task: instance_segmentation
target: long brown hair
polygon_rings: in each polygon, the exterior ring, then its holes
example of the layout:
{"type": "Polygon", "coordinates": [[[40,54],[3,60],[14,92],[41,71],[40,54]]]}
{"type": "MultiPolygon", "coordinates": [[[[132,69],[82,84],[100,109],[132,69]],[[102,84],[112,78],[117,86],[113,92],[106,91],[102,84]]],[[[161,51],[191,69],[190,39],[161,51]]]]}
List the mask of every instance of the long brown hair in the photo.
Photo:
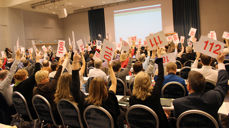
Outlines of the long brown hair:
{"type": "Polygon", "coordinates": [[[96,77],[92,79],[89,86],[89,94],[87,98],[85,100],[90,104],[97,105],[99,105],[97,106],[102,105],[103,100],[106,100],[108,96],[108,93],[105,80],[103,79],[105,78],[100,77],[96,77]]]}
{"type": "Polygon", "coordinates": [[[62,99],[67,99],[71,101],[75,101],[74,100],[70,92],[70,90],[69,85],[72,84],[72,75],[68,73],[63,73],[60,77],[57,84],[57,88],[54,96],[55,97],[54,102],[56,103],[60,102],[58,101],[62,99]]]}

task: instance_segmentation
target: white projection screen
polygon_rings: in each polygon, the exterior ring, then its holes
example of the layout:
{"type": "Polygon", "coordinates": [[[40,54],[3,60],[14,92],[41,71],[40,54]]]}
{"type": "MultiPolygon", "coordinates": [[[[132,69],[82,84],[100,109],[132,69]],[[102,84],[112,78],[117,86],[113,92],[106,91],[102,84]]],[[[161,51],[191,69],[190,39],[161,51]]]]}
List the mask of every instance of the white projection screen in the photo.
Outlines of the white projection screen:
{"type": "Polygon", "coordinates": [[[145,37],[149,35],[150,33],[154,33],[158,32],[162,30],[162,19],[161,8],[161,4],[155,4],[157,5],[144,6],[133,8],[124,9],[118,10],[114,10],[114,23],[115,37],[115,41],[118,42],[120,41],[120,37],[121,38],[124,40],[128,40],[128,37],[135,36],[139,39],[145,40],[145,37]]]}

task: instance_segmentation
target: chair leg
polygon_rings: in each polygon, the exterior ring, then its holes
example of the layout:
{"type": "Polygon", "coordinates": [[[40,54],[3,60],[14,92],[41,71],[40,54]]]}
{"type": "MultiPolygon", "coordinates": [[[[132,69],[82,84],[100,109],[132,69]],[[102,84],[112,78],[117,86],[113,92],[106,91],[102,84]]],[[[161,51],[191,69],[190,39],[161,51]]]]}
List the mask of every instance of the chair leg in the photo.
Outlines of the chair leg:
{"type": "Polygon", "coordinates": [[[33,128],[36,128],[37,123],[37,119],[36,119],[34,120],[33,121],[34,125],[33,128]]]}
{"type": "Polygon", "coordinates": [[[44,119],[41,123],[41,128],[45,127],[44,126],[44,119]]]}

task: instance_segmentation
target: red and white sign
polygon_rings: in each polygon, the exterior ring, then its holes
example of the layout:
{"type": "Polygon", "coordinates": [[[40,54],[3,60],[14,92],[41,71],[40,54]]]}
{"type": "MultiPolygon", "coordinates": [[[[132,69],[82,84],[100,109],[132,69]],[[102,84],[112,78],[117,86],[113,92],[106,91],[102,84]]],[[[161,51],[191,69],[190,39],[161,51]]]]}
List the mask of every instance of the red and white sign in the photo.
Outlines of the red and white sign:
{"type": "Polygon", "coordinates": [[[134,37],[131,37],[132,42],[136,42],[136,36],[132,36],[134,37]]]}
{"type": "Polygon", "coordinates": [[[111,43],[107,41],[109,40],[104,40],[103,46],[100,54],[101,56],[99,57],[103,60],[107,61],[111,61],[113,58],[114,53],[116,48],[116,44],[115,43],[111,43]]]}
{"type": "Polygon", "coordinates": [[[129,43],[123,40],[122,43],[122,49],[123,51],[127,51],[128,52],[130,48],[129,43]]]}
{"type": "Polygon", "coordinates": [[[166,64],[170,62],[176,62],[176,53],[174,52],[175,53],[170,53],[162,55],[163,60],[163,64],[166,64]]]}
{"type": "Polygon", "coordinates": [[[180,43],[182,43],[183,44],[185,39],[184,35],[183,37],[182,35],[180,38],[180,43]]]}
{"type": "Polygon", "coordinates": [[[42,48],[43,51],[46,52],[47,52],[47,49],[45,45],[43,45],[42,48]]]}
{"type": "Polygon", "coordinates": [[[190,40],[188,43],[188,46],[192,47],[192,42],[190,40]]]}
{"type": "Polygon", "coordinates": [[[179,37],[177,33],[172,35],[173,41],[176,45],[177,44],[179,43],[179,37]]]}
{"type": "Polygon", "coordinates": [[[159,32],[153,35],[151,35],[147,37],[146,38],[147,43],[150,50],[153,50],[157,48],[158,47],[162,47],[168,44],[168,43],[164,34],[162,30],[161,32],[159,32]]]}
{"type": "Polygon", "coordinates": [[[193,44],[194,46],[194,50],[197,52],[199,52],[212,57],[215,58],[218,56],[219,52],[221,52],[222,54],[224,47],[225,44],[219,41],[214,40],[209,38],[205,36],[201,36],[200,40],[198,40],[200,41],[193,44]]]}
{"type": "Polygon", "coordinates": [[[63,40],[58,40],[58,44],[56,56],[59,57],[63,57],[65,52],[65,41],[63,40]]]}
{"type": "Polygon", "coordinates": [[[77,45],[79,49],[80,52],[83,52],[84,50],[84,44],[82,40],[81,39],[77,41],[77,45]]]}
{"type": "Polygon", "coordinates": [[[210,31],[209,35],[208,33],[208,38],[212,39],[217,40],[216,32],[214,31],[210,31]]]}
{"type": "Polygon", "coordinates": [[[91,51],[91,47],[89,45],[87,50],[90,51],[91,51]]]}
{"type": "Polygon", "coordinates": [[[147,46],[147,42],[148,41],[144,40],[144,46],[147,46]]]}
{"type": "Polygon", "coordinates": [[[226,32],[226,30],[223,34],[222,38],[227,39],[229,39],[229,32],[226,32]]]}
{"type": "Polygon", "coordinates": [[[168,42],[172,42],[173,41],[173,37],[172,36],[168,36],[166,37],[168,42]]]}
{"type": "Polygon", "coordinates": [[[191,28],[189,32],[189,36],[191,37],[195,37],[195,36],[197,29],[195,28],[191,28]]]}
{"type": "Polygon", "coordinates": [[[93,57],[93,60],[100,59],[100,54],[96,51],[93,57]]]}

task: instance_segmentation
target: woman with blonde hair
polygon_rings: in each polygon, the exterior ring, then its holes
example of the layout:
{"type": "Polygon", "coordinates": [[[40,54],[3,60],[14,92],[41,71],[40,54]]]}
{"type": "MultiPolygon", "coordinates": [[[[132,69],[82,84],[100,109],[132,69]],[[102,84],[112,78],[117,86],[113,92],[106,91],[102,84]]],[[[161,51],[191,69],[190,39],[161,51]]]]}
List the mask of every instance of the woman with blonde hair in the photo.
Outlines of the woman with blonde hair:
{"type": "Polygon", "coordinates": [[[72,84],[72,75],[66,72],[62,74],[59,79],[57,84],[57,88],[55,93],[54,96],[55,97],[54,101],[56,104],[62,99],[66,99],[70,101],[74,101],[74,100],[71,94],[70,95],[70,90],[69,85],[72,84]]]}
{"type": "Polygon", "coordinates": [[[161,49],[159,49],[157,50],[158,54],[158,57],[155,61],[156,64],[158,64],[158,68],[159,72],[157,81],[156,82],[154,88],[152,85],[150,77],[147,73],[140,71],[135,77],[135,79],[133,89],[133,93],[131,97],[130,98],[130,102],[129,100],[130,105],[141,104],[145,105],[149,107],[156,112],[157,115],[159,119],[159,127],[162,128],[168,128],[168,121],[161,105],[160,100],[161,89],[163,85],[164,75],[163,63],[163,59],[159,57],[161,57],[161,49]]]}
{"type": "Polygon", "coordinates": [[[96,77],[91,80],[89,87],[89,94],[85,99],[85,95],[80,90],[79,72],[80,68],[80,57],[76,52],[73,58],[72,73],[72,83],[70,87],[70,89],[71,93],[74,98],[74,99],[78,104],[78,106],[81,112],[82,113],[87,106],[92,105],[100,106],[104,108],[111,114],[113,118],[115,123],[115,127],[118,127],[117,123],[117,119],[120,113],[119,104],[118,106],[118,101],[115,95],[116,94],[116,90],[117,82],[112,66],[111,66],[108,61],[108,65],[110,74],[111,83],[112,83],[108,91],[107,87],[107,83],[104,79],[103,77],[96,77]]]}

